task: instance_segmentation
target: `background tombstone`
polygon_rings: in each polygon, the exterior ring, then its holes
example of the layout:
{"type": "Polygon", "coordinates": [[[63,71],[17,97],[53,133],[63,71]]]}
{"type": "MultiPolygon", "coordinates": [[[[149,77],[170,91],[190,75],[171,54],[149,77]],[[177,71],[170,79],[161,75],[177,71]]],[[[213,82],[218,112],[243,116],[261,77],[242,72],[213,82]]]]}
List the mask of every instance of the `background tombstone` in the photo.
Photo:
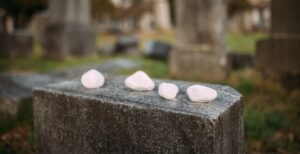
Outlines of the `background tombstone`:
{"type": "Polygon", "coordinates": [[[96,52],[95,45],[95,34],[90,22],[90,0],[49,0],[49,13],[45,30],[44,39],[43,44],[45,52],[45,57],[56,59],[63,59],[69,55],[73,55],[77,56],[93,54],[96,52]]]}
{"type": "Polygon", "coordinates": [[[10,33],[4,32],[0,32],[0,57],[17,58],[15,57],[27,56],[33,53],[33,36],[31,32],[30,31],[22,30],[18,30],[10,33]]]}
{"type": "Polygon", "coordinates": [[[145,49],[143,51],[144,56],[147,57],[155,59],[166,60],[168,60],[170,53],[172,49],[172,46],[170,44],[160,41],[150,40],[145,43],[145,49]]]}
{"type": "Polygon", "coordinates": [[[154,11],[156,23],[158,28],[164,30],[168,31],[171,30],[171,19],[170,10],[169,1],[167,0],[155,0],[154,3],[154,11]]]}
{"type": "Polygon", "coordinates": [[[175,101],[168,101],[159,97],[156,91],[142,92],[134,92],[124,86],[124,77],[116,77],[108,76],[104,87],[91,90],[85,89],[78,80],[67,81],[35,89],[33,93],[34,101],[34,115],[37,149],[37,153],[145,153],[244,153],[243,144],[244,137],[243,120],[243,107],[242,96],[235,90],[227,86],[204,84],[217,90],[218,94],[218,98],[210,103],[202,103],[198,104],[192,103],[184,92],[188,86],[196,83],[177,81],[155,80],[156,86],[163,82],[168,82],[175,83],[181,89],[175,101]]]}
{"type": "Polygon", "coordinates": [[[171,54],[170,72],[172,76],[184,78],[194,78],[196,77],[207,80],[217,80],[224,79],[226,76],[228,67],[225,49],[225,28],[227,17],[226,8],[227,0],[177,0],[176,3],[177,43],[174,50],[171,54]]]}
{"type": "Polygon", "coordinates": [[[287,86],[300,86],[300,22],[300,1],[298,0],[271,0],[271,11],[272,15],[271,19],[272,21],[270,38],[268,39],[257,42],[256,57],[256,67],[264,74],[272,78],[281,80],[287,86]]]}

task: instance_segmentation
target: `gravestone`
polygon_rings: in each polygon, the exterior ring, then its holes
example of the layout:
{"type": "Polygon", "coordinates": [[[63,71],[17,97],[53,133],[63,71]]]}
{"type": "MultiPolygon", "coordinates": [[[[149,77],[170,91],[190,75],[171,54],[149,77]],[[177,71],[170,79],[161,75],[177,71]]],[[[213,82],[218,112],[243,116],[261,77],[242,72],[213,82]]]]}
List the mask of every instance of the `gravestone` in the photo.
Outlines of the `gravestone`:
{"type": "Polygon", "coordinates": [[[95,33],[91,24],[90,17],[90,0],[49,0],[49,13],[43,36],[43,46],[45,51],[44,56],[48,58],[58,60],[62,60],[69,56],[79,56],[86,55],[95,54],[96,50],[95,45],[95,33]]]}
{"type": "Polygon", "coordinates": [[[116,41],[113,48],[114,48],[114,53],[120,53],[128,51],[132,49],[134,49],[138,47],[138,39],[136,37],[130,36],[119,36],[116,41]]]}
{"type": "Polygon", "coordinates": [[[157,28],[168,31],[171,30],[171,21],[170,8],[169,1],[167,0],[155,0],[154,3],[154,7],[155,23],[157,24],[157,28]]]}
{"type": "Polygon", "coordinates": [[[210,103],[204,103],[196,104],[191,102],[188,98],[185,92],[187,87],[195,83],[179,81],[161,80],[154,80],[157,86],[162,82],[169,82],[174,83],[179,86],[180,90],[176,100],[172,101],[168,101],[159,97],[156,86],[155,91],[143,92],[135,92],[125,87],[124,83],[125,77],[116,77],[108,76],[104,87],[96,89],[85,89],[81,84],[79,80],[74,80],[48,85],[44,87],[36,88],[33,93],[34,101],[34,117],[37,148],[37,153],[146,153],[243,153],[243,142],[244,138],[243,121],[243,109],[242,96],[235,90],[227,86],[198,83],[216,89],[218,93],[218,98],[210,103]]]}
{"type": "Polygon", "coordinates": [[[228,55],[228,60],[231,68],[234,69],[239,69],[249,67],[253,67],[254,65],[254,54],[250,54],[240,53],[229,52],[228,55]]]}
{"type": "Polygon", "coordinates": [[[30,55],[31,54],[33,53],[33,36],[31,32],[24,30],[19,30],[11,33],[1,32],[0,33],[0,57],[3,58],[3,57],[7,58],[13,58],[30,55]]]}
{"type": "Polygon", "coordinates": [[[226,4],[228,0],[177,0],[176,3],[177,42],[174,50],[171,54],[170,63],[170,72],[172,76],[179,78],[198,78],[206,80],[218,80],[226,78],[228,68],[225,44],[225,32],[227,16],[226,4]]]}
{"type": "Polygon", "coordinates": [[[296,87],[300,85],[300,34],[300,1],[298,0],[271,0],[271,11],[272,15],[271,20],[272,20],[271,27],[270,38],[257,42],[256,57],[256,65],[257,69],[261,71],[265,75],[269,77],[274,79],[278,79],[283,82],[283,84],[289,87],[296,87]]]}
{"type": "Polygon", "coordinates": [[[27,101],[31,99],[31,94],[34,87],[38,86],[42,86],[47,84],[56,82],[61,81],[63,81],[62,78],[52,77],[44,74],[32,74],[16,73],[13,73],[9,74],[1,74],[0,77],[0,111],[8,113],[12,115],[17,115],[27,101]]]}
{"type": "Polygon", "coordinates": [[[167,60],[169,57],[170,53],[172,49],[172,46],[170,44],[160,41],[152,41],[154,40],[146,42],[146,45],[144,51],[144,55],[147,57],[156,59],[167,60]]]}

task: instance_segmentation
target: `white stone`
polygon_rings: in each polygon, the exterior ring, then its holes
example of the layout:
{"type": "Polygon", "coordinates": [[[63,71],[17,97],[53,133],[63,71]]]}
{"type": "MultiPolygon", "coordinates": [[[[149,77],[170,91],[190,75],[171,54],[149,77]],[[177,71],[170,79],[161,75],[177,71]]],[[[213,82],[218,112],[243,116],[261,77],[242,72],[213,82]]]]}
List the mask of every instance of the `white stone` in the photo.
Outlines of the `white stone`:
{"type": "Polygon", "coordinates": [[[198,103],[209,102],[213,100],[217,97],[217,93],[216,90],[213,89],[205,86],[199,85],[193,85],[189,87],[188,86],[187,93],[187,94],[190,100],[192,100],[194,102],[198,103]]]}
{"type": "Polygon", "coordinates": [[[128,77],[125,81],[125,85],[129,88],[135,91],[150,91],[154,89],[155,85],[153,81],[151,79],[145,72],[141,71],[137,71],[132,75],[128,77]]]}
{"type": "Polygon", "coordinates": [[[82,75],[81,80],[82,85],[86,88],[91,89],[99,88],[103,86],[105,81],[105,79],[102,73],[101,73],[94,69],[92,69],[88,71],[82,75]]]}
{"type": "Polygon", "coordinates": [[[158,92],[160,96],[168,100],[172,100],[175,99],[179,90],[178,88],[175,84],[169,83],[161,83],[159,86],[158,92]]]}

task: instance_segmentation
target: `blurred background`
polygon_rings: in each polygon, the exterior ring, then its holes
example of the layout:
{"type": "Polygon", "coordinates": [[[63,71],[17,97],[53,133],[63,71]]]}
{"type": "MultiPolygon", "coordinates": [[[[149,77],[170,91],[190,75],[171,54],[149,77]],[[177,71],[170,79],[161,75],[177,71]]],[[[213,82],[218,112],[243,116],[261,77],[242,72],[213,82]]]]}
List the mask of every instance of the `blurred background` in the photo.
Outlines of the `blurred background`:
{"type": "Polygon", "coordinates": [[[35,86],[41,86],[51,83],[80,77],[82,73],[91,68],[95,68],[106,73],[128,75],[138,70],[144,70],[152,77],[230,85],[239,91],[243,95],[244,103],[245,147],[247,153],[300,153],[300,92],[300,12],[300,0],[294,0],[218,0],[191,0],[187,1],[175,0],[0,0],[0,153],[34,153],[34,136],[31,91],[35,86]]]}

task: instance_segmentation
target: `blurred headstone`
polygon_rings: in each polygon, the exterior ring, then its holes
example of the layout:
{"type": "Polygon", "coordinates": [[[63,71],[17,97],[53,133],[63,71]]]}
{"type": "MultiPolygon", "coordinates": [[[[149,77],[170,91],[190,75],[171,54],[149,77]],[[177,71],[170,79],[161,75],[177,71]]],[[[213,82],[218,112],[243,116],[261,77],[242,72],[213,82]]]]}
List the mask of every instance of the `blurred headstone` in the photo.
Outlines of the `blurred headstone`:
{"type": "Polygon", "coordinates": [[[167,0],[155,0],[154,2],[155,20],[158,28],[163,30],[167,30],[167,31],[171,29],[171,21],[170,10],[169,1],[167,0]]]}
{"type": "MultiPolygon", "coordinates": [[[[125,77],[120,77],[108,76],[105,86],[92,90],[88,90],[82,86],[79,80],[73,80],[57,83],[34,89],[33,93],[34,105],[34,112],[36,151],[38,153],[56,154],[59,153],[70,153],[79,154],[83,153],[92,154],[96,153],[115,154],[154,154],[158,153],[183,154],[193,153],[216,154],[222,153],[229,154],[240,154],[244,153],[244,136],[243,105],[242,96],[235,90],[228,86],[205,84],[204,85],[215,89],[218,93],[218,98],[210,103],[193,103],[188,99],[186,94],[182,91],[178,94],[177,99],[173,101],[168,101],[159,97],[156,91],[152,91],[139,93],[128,89],[124,84],[125,77]]],[[[181,81],[163,80],[153,80],[158,85],[163,82],[170,82],[176,84],[181,90],[185,90],[189,85],[204,83],[194,83],[181,81]]]]}
{"type": "Polygon", "coordinates": [[[38,43],[42,43],[43,34],[45,26],[45,23],[47,19],[47,16],[45,12],[41,12],[34,14],[34,15],[31,22],[31,30],[33,33],[35,40],[39,41],[38,42],[38,43]]]}
{"type": "Polygon", "coordinates": [[[147,57],[157,59],[167,60],[172,49],[171,45],[167,43],[159,41],[152,41],[154,40],[146,42],[146,43],[144,51],[144,55],[147,57]]]}
{"type": "Polygon", "coordinates": [[[15,57],[25,56],[33,53],[33,37],[31,32],[24,30],[19,30],[11,33],[4,32],[0,32],[0,57],[17,58],[15,57]]]}
{"type": "Polygon", "coordinates": [[[272,0],[271,3],[272,20],[270,38],[257,42],[256,57],[256,65],[257,69],[267,76],[274,79],[278,79],[283,82],[283,84],[289,87],[299,87],[300,83],[300,19],[300,1],[298,0],[272,0]]]}
{"type": "Polygon", "coordinates": [[[227,0],[176,0],[177,34],[177,43],[173,52],[171,52],[170,71],[171,75],[177,78],[198,78],[206,80],[221,80],[225,78],[228,72],[228,68],[225,44],[225,34],[227,15],[227,0]]]}
{"type": "Polygon", "coordinates": [[[44,46],[45,54],[44,52],[45,57],[52,59],[62,60],[71,55],[76,56],[88,55],[96,53],[95,42],[95,33],[91,24],[90,17],[90,0],[49,0],[49,12],[47,22],[44,33],[43,46],[44,46]]]}
{"type": "Polygon", "coordinates": [[[119,36],[116,41],[116,42],[114,46],[114,53],[120,53],[128,51],[131,49],[137,48],[138,46],[138,39],[136,37],[130,36],[119,36]]]}
{"type": "Polygon", "coordinates": [[[253,67],[254,63],[254,54],[241,54],[230,52],[228,54],[228,62],[230,65],[232,69],[237,69],[249,67],[253,67]]]}
{"type": "Polygon", "coordinates": [[[62,81],[62,79],[56,78],[46,75],[30,74],[15,73],[11,74],[4,74],[0,75],[0,111],[8,113],[12,115],[16,115],[20,110],[26,101],[31,99],[31,92],[35,86],[42,86],[51,83],[55,82],[62,81]]]}
{"type": "Polygon", "coordinates": [[[139,28],[141,29],[142,33],[148,33],[153,32],[154,28],[153,25],[154,21],[154,17],[153,14],[152,14],[148,12],[147,12],[143,14],[142,14],[141,18],[139,22],[139,28]]]}
{"type": "Polygon", "coordinates": [[[6,20],[5,22],[6,24],[6,31],[9,33],[13,33],[14,31],[14,21],[13,17],[9,16],[6,20]]]}

